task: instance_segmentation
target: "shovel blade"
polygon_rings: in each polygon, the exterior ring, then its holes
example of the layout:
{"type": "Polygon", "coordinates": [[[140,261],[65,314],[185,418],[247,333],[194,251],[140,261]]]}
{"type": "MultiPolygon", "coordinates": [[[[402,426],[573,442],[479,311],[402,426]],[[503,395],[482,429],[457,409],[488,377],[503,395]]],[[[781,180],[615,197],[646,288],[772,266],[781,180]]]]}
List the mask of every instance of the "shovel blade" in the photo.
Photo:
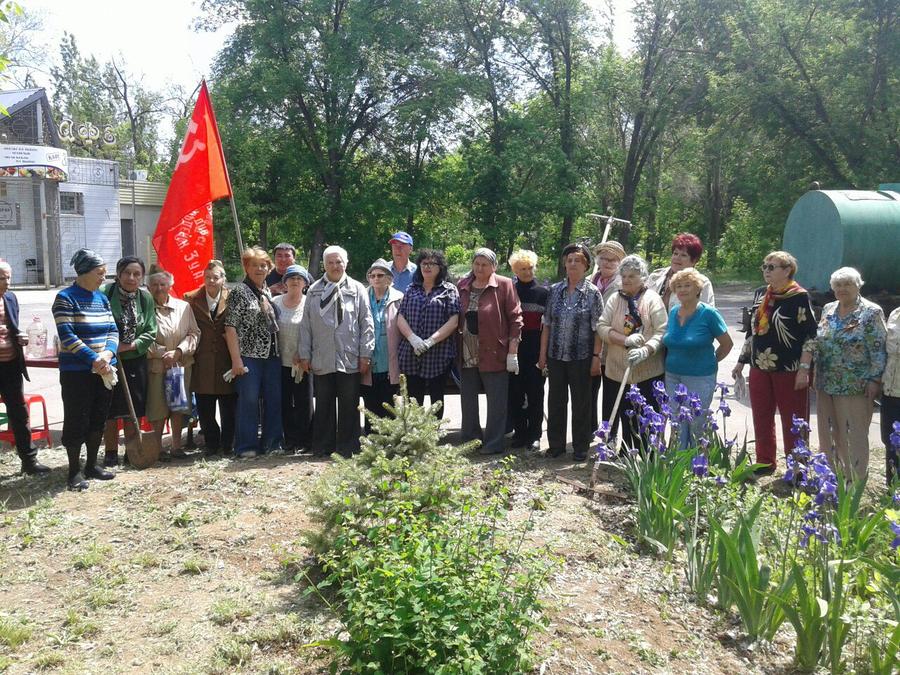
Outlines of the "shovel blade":
{"type": "Polygon", "coordinates": [[[126,454],[130,463],[134,468],[141,469],[147,468],[155,464],[159,458],[161,448],[156,434],[152,432],[139,432],[130,437],[125,439],[125,444],[126,454]]]}

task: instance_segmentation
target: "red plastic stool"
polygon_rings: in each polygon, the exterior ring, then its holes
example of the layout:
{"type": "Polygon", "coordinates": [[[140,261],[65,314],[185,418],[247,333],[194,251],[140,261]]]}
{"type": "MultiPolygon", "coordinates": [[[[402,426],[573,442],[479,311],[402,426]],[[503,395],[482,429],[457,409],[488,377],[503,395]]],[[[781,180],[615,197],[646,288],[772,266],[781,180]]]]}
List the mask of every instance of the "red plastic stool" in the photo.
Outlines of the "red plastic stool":
{"type": "MultiPolygon", "coordinates": [[[[46,403],[44,398],[39,395],[25,395],[24,398],[29,417],[31,420],[31,406],[37,403],[41,404],[43,415],[43,429],[36,429],[32,426],[31,438],[32,442],[38,440],[43,440],[47,443],[48,447],[51,445],[51,438],[46,403]]],[[[7,429],[0,432],[0,440],[15,445],[15,435],[10,426],[7,413],[7,429]]],[[[5,401],[0,396],[0,402],[5,405],[5,401]]]]}
{"type": "MultiPolygon", "coordinates": [[[[145,417],[140,417],[139,422],[140,430],[146,432],[153,431],[153,427],[149,420],[145,417]]],[[[118,430],[122,432],[124,425],[124,418],[118,418],[118,430]]],[[[170,427],[168,418],[166,419],[165,432],[170,432],[170,427]]]]}

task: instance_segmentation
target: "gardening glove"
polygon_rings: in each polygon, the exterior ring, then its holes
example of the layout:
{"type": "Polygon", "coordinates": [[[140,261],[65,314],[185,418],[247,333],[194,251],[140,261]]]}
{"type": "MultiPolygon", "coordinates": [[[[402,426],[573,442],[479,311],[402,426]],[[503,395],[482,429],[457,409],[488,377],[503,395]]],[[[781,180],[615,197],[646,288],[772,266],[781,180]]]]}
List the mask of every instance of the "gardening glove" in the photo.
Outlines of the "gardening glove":
{"type": "Polygon", "coordinates": [[[295,364],[291,366],[291,374],[293,379],[296,384],[300,384],[305,376],[305,371],[298,365],[295,364]]]}
{"type": "Polygon", "coordinates": [[[104,385],[108,390],[112,390],[116,385],[118,381],[117,373],[115,369],[111,369],[102,375],[101,373],[101,378],[103,379],[104,385]]]}
{"type": "Polygon", "coordinates": [[[415,354],[418,356],[424,353],[428,349],[425,345],[425,341],[415,334],[413,332],[407,339],[411,346],[415,354]]]}
{"type": "Polygon", "coordinates": [[[510,373],[515,375],[519,375],[519,366],[517,354],[507,354],[506,361],[506,370],[510,373]]]}
{"type": "Polygon", "coordinates": [[[227,383],[231,383],[234,379],[234,375],[231,369],[228,369],[223,375],[223,380],[227,383]]]}
{"type": "Polygon", "coordinates": [[[624,345],[627,349],[631,349],[643,347],[645,342],[644,336],[640,333],[635,333],[630,335],[625,338],[624,345]]]}
{"type": "Polygon", "coordinates": [[[435,345],[434,339],[430,337],[423,340],[423,350],[419,353],[416,354],[420,356],[430,349],[435,345]]]}
{"type": "Polygon", "coordinates": [[[628,356],[629,366],[634,366],[646,360],[651,354],[649,347],[644,346],[639,348],[628,350],[628,356]]]}

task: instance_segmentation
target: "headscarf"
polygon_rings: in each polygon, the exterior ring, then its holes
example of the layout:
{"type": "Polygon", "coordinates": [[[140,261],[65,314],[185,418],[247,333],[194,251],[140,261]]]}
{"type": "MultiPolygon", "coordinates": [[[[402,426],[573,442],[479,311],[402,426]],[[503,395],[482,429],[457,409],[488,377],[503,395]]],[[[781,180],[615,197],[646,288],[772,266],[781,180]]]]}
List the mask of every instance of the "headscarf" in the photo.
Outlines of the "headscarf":
{"type": "Polygon", "coordinates": [[[105,264],[104,259],[97,253],[91,249],[83,248],[76,251],[71,260],[70,264],[79,276],[105,264]]]}
{"type": "Polygon", "coordinates": [[[624,247],[618,242],[614,240],[609,240],[594,247],[594,256],[598,256],[602,253],[609,253],[615,256],[621,261],[626,255],[624,247]]]}
{"type": "Polygon", "coordinates": [[[789,284],[780,292],[776,292],[771,285],[767,286],[766,292],[754,316],[754,322],[755,334],[760,335],[764,335],[768,332],[775,302],[783,300],[807,291],[794,280],[791,280],[789,284]]]}
{"type": "Polygon", "coordinates": [[[476,257],[485,257],[491,264],[495,269],[498,264],[496,255],[491,249],[484,247],[476,249],[472,257],[473,263],[476,257]]]}
{"type": "MultiPolygon", "coordinates": [[[[120,332],[120,341],[125,344],[132,344],[136,338],[137,319],[136,300],[139,291],[129,292],[122,288],[117,279],[115,286],[118,292],[122,311],[119,328],[120,332]]],[[[117,278],[128,265],[135,263],[141,267],[142,273],[146,273],[145,264],[141,258],[134,256],[126,256],[119,259],[116,265],[116,274],[117,278]]]]}

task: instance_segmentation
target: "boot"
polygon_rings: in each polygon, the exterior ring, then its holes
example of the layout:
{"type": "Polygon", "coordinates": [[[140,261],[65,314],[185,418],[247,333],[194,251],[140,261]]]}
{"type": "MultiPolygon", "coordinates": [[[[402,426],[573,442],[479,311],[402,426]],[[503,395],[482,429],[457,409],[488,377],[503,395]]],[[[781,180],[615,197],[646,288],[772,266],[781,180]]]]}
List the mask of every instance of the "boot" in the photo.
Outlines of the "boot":
{"type": "Polygon", "coordinates": [[[36,457],[37,455],[36,450],[33,449],[29,454],[20,456],[22,473],[33,476],[36,475],[43,475],[49,473],[50,468],[38,462],[36,457]]]}
{"type": "Polygon", "coordinates": [[[99,449],[99,436],[96,440],[96,446],[92,441],[96,439],[90,438],[88,440],[84,477],[100,480],[110,480],[114,478],[114,474],[105,470],[97,465],[97,460],[99,449]]]}
{"type": "Polygon", "coordinates": [[[80,446],[78,447],[67,447],[66,450],[69,464],[67,486],[70,491],[82,491],[88,488],[89,484],[84,478],[81,472],[80,459],[80,446]]]}

